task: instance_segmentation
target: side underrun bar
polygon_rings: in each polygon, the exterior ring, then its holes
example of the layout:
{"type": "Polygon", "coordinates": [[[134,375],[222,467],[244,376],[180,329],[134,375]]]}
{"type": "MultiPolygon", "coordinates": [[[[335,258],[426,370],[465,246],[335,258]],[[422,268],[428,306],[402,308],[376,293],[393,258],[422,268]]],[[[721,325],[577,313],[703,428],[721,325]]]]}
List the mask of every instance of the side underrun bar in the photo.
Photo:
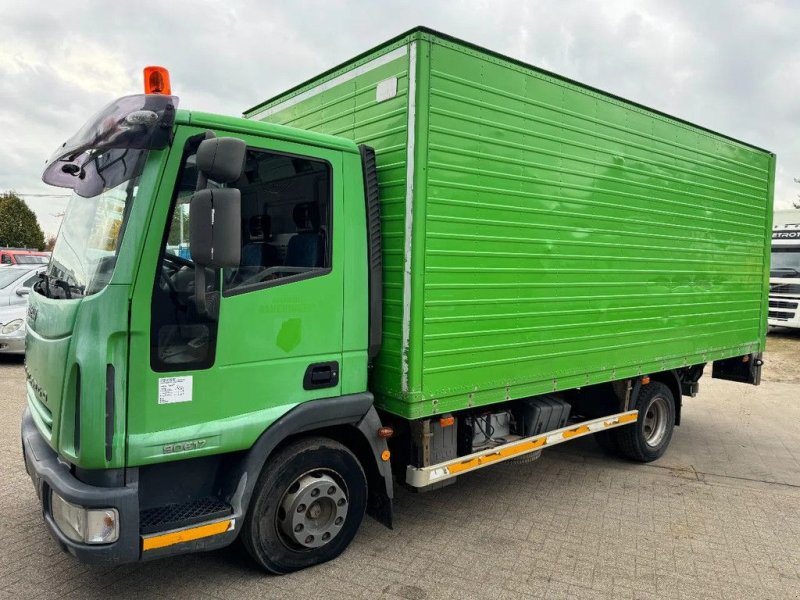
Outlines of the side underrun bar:
{"type": "Polygon", "coordinates": [[[638,415],[638,410],[632,410],[568,426],[563,428],[490,448],[448,461],[425,467],[407,466],[406,483],[413,487],[422,488],[489,465],[514,458],[587,435],[636,422],[638,415]]]}

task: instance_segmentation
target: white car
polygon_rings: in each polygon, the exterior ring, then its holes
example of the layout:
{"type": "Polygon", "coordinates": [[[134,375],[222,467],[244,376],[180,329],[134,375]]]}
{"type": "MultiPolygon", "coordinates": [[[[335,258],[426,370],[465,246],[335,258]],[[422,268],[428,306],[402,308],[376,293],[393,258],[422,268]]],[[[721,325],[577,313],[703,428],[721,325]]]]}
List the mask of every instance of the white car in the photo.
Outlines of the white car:
{"type": "Polygon", "coordinates": [[[27,309],[27,304],[19,304],[0,308],[0,354],[25,354],[25,339],[26,331],[25,324],[27,309]]]}
{"type": "Polygon", "coordinates": [[[27,304],[28,296],[31,290],[32,285],[36,282],[40,274],[46,270],[46,265],[9,265],[0,270],[0,307],[15,305],[23,305],[27,304]]]}

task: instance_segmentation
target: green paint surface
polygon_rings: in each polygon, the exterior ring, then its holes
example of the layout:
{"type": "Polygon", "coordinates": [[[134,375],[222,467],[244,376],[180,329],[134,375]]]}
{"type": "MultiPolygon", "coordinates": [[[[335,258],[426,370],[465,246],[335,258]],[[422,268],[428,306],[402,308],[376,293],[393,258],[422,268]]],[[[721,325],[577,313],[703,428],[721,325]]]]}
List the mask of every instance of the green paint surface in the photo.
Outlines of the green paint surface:
{"type": "Polygon", "coordinates": [[[375,367],[374,390],[383,409],[412,418],[704,362],[764,348],[774,154],[444,36],[419,28],[245,113],[252,117],[346,137],[376,147],[381,185],[385,260],[384,349],[375,367]],[[403,275],[405,245],[411,247],[408,321],[407,380],[403,378],[403,275]],[[411,240],[406,240],[408,120],[411,113],[414,136],[411,240]],[[377,103],[376,84],[390,77],[398,77],[397,97],[377,103]],[[404,45],[410,50],[404,56],[364,74],[357,70],[404,45]],[[415,53],[415,88],[413,108],[407,92],[412,45],[415,53]],[[290,100],[290,107],[264,114],[290,100]],[[321,84],[326,91],[305,97],[321,84]],[[348,72],[354,77],[334,86],[348,72]]]}

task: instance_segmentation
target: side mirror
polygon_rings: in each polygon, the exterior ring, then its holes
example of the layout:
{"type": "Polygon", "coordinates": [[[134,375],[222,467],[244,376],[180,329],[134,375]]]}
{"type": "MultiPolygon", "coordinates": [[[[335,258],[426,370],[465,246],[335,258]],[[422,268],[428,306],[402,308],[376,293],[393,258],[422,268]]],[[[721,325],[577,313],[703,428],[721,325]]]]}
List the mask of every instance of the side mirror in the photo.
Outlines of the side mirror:
{"type": "Polygon", "coordinates": [[[21,297],[29,295],[30,291],[30,288],[25,287],[21,287],[16,290],[16,295],[20,296],[21,297]]]}
{"type": "Polygon", "coordinates": [[[192,195],[190,202],[189,216],[190,224],[190,250],[193,261],[200,267],[219,268],[238,266],[240,262],[241,246],[241,205],[240,190],[233,188],[199,190],[192,195]]]}
{"type": "MultiPolygon", "coordinates": [[[[201,142],[196,153],[196,164],[199,171],[207,178],[219,183],[233,183],[241,177],[243,171],[246,154],[246,143],[238,138],[222,137],[207,139],[201,142]]],[[[205,187],[205,181],[198,188],[205,187]]]]}
{"type": "Polygon", "coordinates": [[[207,139],[201,142],[196,153],[196,164],[199,172],[197,190],[191,197],[189,210],[190,230],[189,242],[191,255],[195,265],[195,295],[198,313],[206,314],[206,299],[205,268],[234,267],[240,265],[241,245],[241,194],[237,188],[206,188],[209,179],[221,184],[228,184],[237,181],[242,175],[246,154],[246,144],[240,139],[223,137],[207,139]]]}

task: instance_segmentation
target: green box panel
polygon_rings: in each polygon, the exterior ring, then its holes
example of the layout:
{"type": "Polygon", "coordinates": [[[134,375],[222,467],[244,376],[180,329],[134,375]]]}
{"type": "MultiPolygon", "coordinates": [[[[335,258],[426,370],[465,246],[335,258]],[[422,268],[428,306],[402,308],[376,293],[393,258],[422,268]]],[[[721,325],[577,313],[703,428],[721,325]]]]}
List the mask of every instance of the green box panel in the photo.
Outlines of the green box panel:
{"type": "Polygon", "coordinates": [[[421,387],[410,398],[409,414],[428,414],[680,366],[762,348],[764,277],[768,264],[764,250],[771,203],[771,155],[557,78],[449,40],[428,36],[430,51],[427,148],[418,146],[418,163],[427,166],[424,280],[421,301],[422,336],[421,387]]]}
{"type": "Polygon", "coordinates": [[[416,29],[248,112],[250,117],[347,137],[376,147],[382,200],[385,262],[384,346],[371,383],[379,404],[388,411],[414,418],[763,350],[765,338],[770,226],[774,175],[774,154],[428,30],[416,29]],[[397,96],[377,102],[377,83],[397,76],[397,96]],[[408,186],[408,144],[413,141],[412,185],[408,186]],[[375,61],[404,49],[406,53],[375,68],[375,61]],[[410,240],[404,239],[408,217],[413,215],[410,240]]]}

